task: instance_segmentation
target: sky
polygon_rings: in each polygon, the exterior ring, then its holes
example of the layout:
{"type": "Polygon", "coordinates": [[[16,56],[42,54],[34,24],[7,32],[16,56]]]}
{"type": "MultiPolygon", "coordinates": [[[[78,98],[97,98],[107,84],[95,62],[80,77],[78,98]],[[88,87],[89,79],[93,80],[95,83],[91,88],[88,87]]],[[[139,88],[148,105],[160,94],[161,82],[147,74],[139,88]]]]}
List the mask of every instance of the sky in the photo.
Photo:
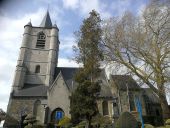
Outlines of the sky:
{"type": "Polygon", "coordinates": [[[79,30],[81,24],[83,20],[89,16],[89,12],[94,9],[99,13],[102,19],[106,19],[110,18],[114,16],[118,16],[122,15],[124,11],[129,10],[136,15],[140,15],[141,12],[145,7],[149,0],[5,0],[0,2],[0,62],[0,107],[6,112],[8,102],[15,70],[20,47],[24,30],[24,25],[31,21],[33,26],[39,26],[48,8],[50,15],[53,24],[56,23],[59,29],[59,38],[60,42],[59,55],[58,66],[67,67],[74,67],[79,65],[74,62],[70,60],[73,56],[72,46],[75,44],[75,39],[74,32],[79,30]]]}

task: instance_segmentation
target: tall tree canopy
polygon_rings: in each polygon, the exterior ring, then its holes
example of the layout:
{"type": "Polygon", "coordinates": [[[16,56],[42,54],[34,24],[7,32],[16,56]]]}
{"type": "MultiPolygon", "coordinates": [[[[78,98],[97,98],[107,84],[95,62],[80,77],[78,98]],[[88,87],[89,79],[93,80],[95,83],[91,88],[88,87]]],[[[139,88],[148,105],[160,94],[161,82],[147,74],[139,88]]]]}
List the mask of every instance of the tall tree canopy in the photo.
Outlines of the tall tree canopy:
{"type": "Polygon", "coordinates": [[[164,3],[159,1],[155,2],[151,2],[146,8],[143,12],[142,16],[137,17],[127,11],[122,18],[114,18],[110,20],[105,24],[104,31],[104,42],[105,50],[104,48],[105,59],[109,61],[116,62],[123,65],[128,68],[131,72],[137,76],[152,89],[154,93],[156,93],[159,97],[161,105],[163,111],[163,115],[164,119],[170,118],[170,112],[169,110],[165,92],[167,86],[166,85],[170,80],[170,8],[169,3],[164,3]]]}
{"type": "Polygon", "coordinates": [[[81,63],[83,64],[83,68],[81,68],[75,76],[75,80],[78,84],[78,85],[77,89],[73,92],[71,98],[70,96],[71,101],[71,105],[70,107],[71,111],[72,119],[76,118],[76,120],[80,119],[85,118],[88,120],[89,124],[88,126],[90,127],[90,125],[92,117],[96,115],[98,111],[97,108],[96,99],[96,95],[100,90],[100,86],[96,79],[100,74],[100,62],[102,59],[102,53],[100,49],[101,40],[101,36],[102,32],[100,24],[101,20],[99,15],[96,11],[92,10],[89,17],[83,21],[83,23],[80,29],[76,34],[77,38],[77,46],[73,47],[76,54],[75,59],[77,63],[81,63]]]}

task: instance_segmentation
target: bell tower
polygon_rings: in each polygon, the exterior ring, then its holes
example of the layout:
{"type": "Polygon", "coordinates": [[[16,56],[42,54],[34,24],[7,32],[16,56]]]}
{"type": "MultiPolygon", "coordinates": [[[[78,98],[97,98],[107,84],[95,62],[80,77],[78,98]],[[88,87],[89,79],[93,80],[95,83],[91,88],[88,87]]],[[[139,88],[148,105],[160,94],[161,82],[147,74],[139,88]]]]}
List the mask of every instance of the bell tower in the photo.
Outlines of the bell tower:
{"type": "Polygon", "coordinates": [[[13,85],[13,90],[17,90],[16,91],[21,89],[25,86],[31,86],[42,85],[49,86],[54,80],[54,74],[55,68],[57,65],[58,59],[59,41],[58,36],[59,30],[56,24],[52,25],[52,23],[50,17],[49,12],[47,11],[39,27],[32,26],[31,22],[24,26],[24,31],[23,38],[18,59],[14,78],[13,85]]]}

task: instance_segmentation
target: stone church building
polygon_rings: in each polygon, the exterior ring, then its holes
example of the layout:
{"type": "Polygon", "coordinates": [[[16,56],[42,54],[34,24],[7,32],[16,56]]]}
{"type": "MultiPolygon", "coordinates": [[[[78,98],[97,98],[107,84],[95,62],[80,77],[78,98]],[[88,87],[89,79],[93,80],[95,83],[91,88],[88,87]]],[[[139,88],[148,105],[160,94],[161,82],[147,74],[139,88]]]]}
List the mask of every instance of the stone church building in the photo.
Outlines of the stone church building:
{"type": "MultiPolygon", "coordinates": [[[[30,22],[24,26],[24,31],[23,38],[18,59],[13,83],[7,110],[7,113],[10,119],[6,119],[5,124],[7,127],[15,125],[21,121],[23,115],[28,114],[34,115],[40,124],[48,124],[49,122],[53,122],[65,116],[71,118],[70,112],[70,102],[69,97],[76,87],[76,83],[74,80],[74,75],[79,68],[61,67],[57,67],[60,41],[59,40],[59,30],[56,24],[52,24],[50,17],[49,12],[47,11],[39,27],[33,26],[30,22]]],[[[140,88],[133,78],[127,75],[111,75],[108,79],[103,69],[98,79],[101,84],[101,91],[97,99],[98,110],[101,115],[110,117],[113,121],[123,112],[127,111],[131,112],[136,111],[135,98],[136,96],[139,97],[142,105],[142,113],[144,118],[148,116],[156,117],[161,117],[161,111],[159,102],[156,94],[152,93],[150,89],[144,89],[140,88]]]]}

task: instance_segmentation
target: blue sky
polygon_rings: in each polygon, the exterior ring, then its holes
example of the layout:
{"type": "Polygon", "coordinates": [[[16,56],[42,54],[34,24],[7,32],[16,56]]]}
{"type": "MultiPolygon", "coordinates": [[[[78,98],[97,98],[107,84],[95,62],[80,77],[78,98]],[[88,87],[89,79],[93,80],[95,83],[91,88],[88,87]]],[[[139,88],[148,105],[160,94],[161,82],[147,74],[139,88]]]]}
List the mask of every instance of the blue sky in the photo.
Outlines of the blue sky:
{"type": "Polygon", "coordinates": [[[140,15],[142,10],[145,8],[146,3],[148,3],[148,0],[5,0],[0,3],[0,46],[1,49],[0,52],[0,108],[3,108],[3,110],[6,110],[7,105],[11,88],[13,77],[17,60],[22,39],[22,35],[24,30],[24,25],[28,23],[31,20],[33,26],[39,26],[44,15],[49,5],[49,10],[52,22],[57,24],[60,31],[59,34],[60,41],[59,62],[58,66],[70,66],[68,67],[79,66],[74,62],[69,60],[73,55],[72,51],[72,47],[75,43],[75,38],[73,33],[79,29],[82,22],[84,18],[88,17],[89,12],[94,9],[100,13],[102,19],[106,19],[115,16],[122,15],[125,10],[131,10],[135,15],[140,15]]]}

